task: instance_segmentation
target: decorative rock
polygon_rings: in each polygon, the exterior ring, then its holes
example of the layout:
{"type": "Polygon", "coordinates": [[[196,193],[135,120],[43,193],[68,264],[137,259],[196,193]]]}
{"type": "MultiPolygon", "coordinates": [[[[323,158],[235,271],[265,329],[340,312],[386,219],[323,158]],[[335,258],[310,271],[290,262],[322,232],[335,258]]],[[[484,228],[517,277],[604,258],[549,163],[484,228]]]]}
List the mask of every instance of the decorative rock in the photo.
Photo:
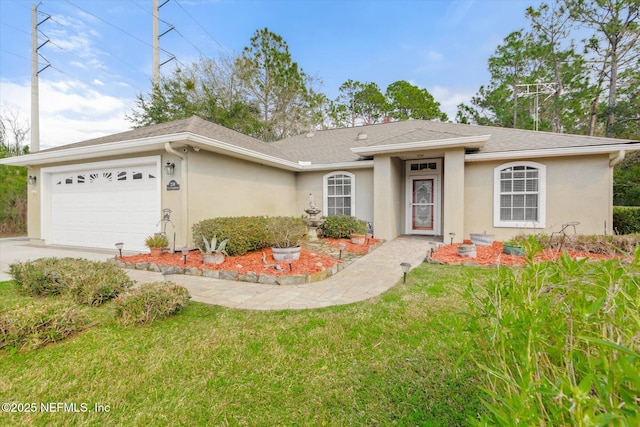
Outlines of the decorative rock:
{"type": "Polygon", "coordinates": [[[214,278],[218,279],[220,276],[220,271],[218,270],[203,269],[203,273],[202,273],[204,277],[214,278]]]}
{"type": "Polygon", "coordinates": [[[298,285],[303,284],[307,282],[307,275],[285,275],[278,277],[276,281],[278,285],[285,286],[294,285],[298,285]]]}
{"type": "Polygon", "coordinates": [[[258,276],[256,273],[252,272],[247,272],[249,273],[243,274],[238,276],[238,280],[240,281],[253,283],[257,283],[258,281],[258,276]]]}
{"type": "Polygon", "coordinates": [[[148,269],[150,271],[157,272],[161,272],[161,268],[157,265],[153,263],[150,263],[148,269]]]}
{"type": "Polygon", "coordinates": [[[275,285],[277,282],[277,277],[275,276],[270,275],[266,274],[260,274],[258,277],[258,283],[275,285]]]}
{"type": "Polygon", "coordinates": [[[145,262],[140,262],[142,263],[136,263],[135,265],[135,269],[140,270],[147,270],[149,263],[145,262]]]}
{"type": "Polygon", "coordinates": [[[238,272],[234,271],[226,270],[220,270],[219,273],[219,278],[225,280],[234,280],[232,281],[238,280],[238,272]]]}
{"type": "Polygon", "coordinates": [[[202,271],[199,269],[195,267],[187,267],[185,270],[185,274],[196,276],[202,276],[202,271]]]}
{"type": "Polygon", "coordinates": [[[313,273],[308,276],[308,281],[311,282],[315,282],[323,280],[331,276],[331,270],[324,270],[317,272],[313,273]]]}

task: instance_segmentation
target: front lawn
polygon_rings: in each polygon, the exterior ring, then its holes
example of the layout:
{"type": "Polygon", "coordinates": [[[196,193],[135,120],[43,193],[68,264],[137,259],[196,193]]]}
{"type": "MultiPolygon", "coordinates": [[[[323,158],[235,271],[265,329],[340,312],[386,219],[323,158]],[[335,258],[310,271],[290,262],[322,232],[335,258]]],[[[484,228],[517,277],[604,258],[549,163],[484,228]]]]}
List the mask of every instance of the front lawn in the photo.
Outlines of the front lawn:
{"type": "MultiPolygon", "coordinates": [[[[496,269],[424,265],[409,273],[406,286],[401,284],[376,299],[350,305],[316,310],[267,312],[235,310],[191,302],[179,315],[141,327],[124,327],[113,318],[113,302],[89,311],[98,324],[65,341],[37,350],[14,353],[0,350],[0,401],[15,402],[14,409],[25,408],[25,404],[35,404],[36,412],[0,414],[2,425],[392,425],[461,425],[482,411],[478,382],[482,374],[467,354],[476,346],[466,331],[466,318],[459,314],[467,309],[461,295],[469,279],[480,285],[496,275],[496,269]],[[41,404],[60,403],[68,405],[53,405],[57,412],[43,412],[41,404]],[[102,412],[92,411],[99,404],[102,412]]],[[[19,295],[12,281],[0,283],[0,311],[27,304],[33,299],[19,295]]]]}

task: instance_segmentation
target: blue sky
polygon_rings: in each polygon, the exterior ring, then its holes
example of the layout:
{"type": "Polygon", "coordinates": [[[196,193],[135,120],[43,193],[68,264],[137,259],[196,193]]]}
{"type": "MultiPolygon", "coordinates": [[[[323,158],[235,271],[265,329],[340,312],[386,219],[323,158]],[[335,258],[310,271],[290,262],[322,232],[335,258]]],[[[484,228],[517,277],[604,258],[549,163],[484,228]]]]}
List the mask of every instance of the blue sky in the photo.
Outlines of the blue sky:
{"type": "MultiPolygon", "coordinates": [[[[377,83],[383,92],[393,81],[406,80],[432,93],[450,119],[454,120],[457,103],[469,101],[481,85],[488,83],[487,60],[501,41],[511,32],[527,26],[524,13],[527,6],[540,4],[539,0],[386,1],[238,0],[171,0],[161,8],[160,18],[176,28],[161,38],[161,47],[178,58],[161,68],[167,74],[177,64],[190,64],[201,56],[214,57],[241,52],[257,29],[267,27],[287,42],[293,58],[305,71],[324,82],[319,89],[331,98],[337,97],[339,86],[348,79],[377,83]]],[[[124,117],[133,109],[136,93],[148,93],[151,84],[152,34],[151,0],[41,0],[39,20],[52,15],[40,28],[39,44],[51,39],[39,52],[52,64],[40,74],[40,136],[42,149],[130,129],[131,125],[124,117]]],[[[30,119],[30,96],[31,2],[26,0],[0,0],[0,107],[15,113],[25,122],[30,119]]],[[[161,33],[170,27],[160,23],[161,33]]],[[[161,62],[170,57],[163,53],[161,62]]]]}

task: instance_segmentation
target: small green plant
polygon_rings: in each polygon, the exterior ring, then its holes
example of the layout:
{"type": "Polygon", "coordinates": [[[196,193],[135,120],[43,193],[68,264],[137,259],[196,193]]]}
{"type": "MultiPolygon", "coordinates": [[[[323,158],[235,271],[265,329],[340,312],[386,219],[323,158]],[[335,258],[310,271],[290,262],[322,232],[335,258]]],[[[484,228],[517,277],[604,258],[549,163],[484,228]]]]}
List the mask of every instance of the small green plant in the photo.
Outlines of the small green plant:
{"type": "Polygon", "coordinates": [[[159,247],[162,248],[166,247],[169,244],[167,236],[157,233],[156,234],[148,236],[145,240],[145,245],[150,248],[155,248],[159,247]]]}
{"type": "Polygon", "coordinates": [[[72,334],[85,328],[88,323],[88,316],[69,300],[40,300],[23,307],[3,312],[0,316],[0,349],[9,349],[13,351],[19,351],[25,349],[37,349],[50,343],[60,341],[72,334]]]}
{"type": "Polygon", "coordinates": [[[332,216],[326,217],[326,221],[322,228],[322,233],[323,237],[339,239],[342,238],[349,238],[353,234],[365,234],[367,230],[367,226],[366,222],[355,217],[347,215],[339,215],[337,216],[332,216]]]}
{"type": "Polygon", "coordinates": [[[188,290],[183,287],[171,282],[155,282],[142,285],[118,296],[114,301],[116,309],[116,316],[120,317],[123,324],[128,325],[138,325],[147,324],[160,319],[165,318],[176,313],[184,308],[190,298],[188,290]]]}
{"type": "Polygon", "coordinates": [[[627,207],[613,206],[613,227],[617,234],[625,235],[627,234],[640,233],[640,207],[627,207]]]}
{"type": "Polygon", "coordinates": [[[270,245],[277,248],[285,248],[297,246],[306,234],[307,228],[303,219],[298,217],[270,217],[267,226],[270,245]]]}
{"type": "Polygon", "coordinates": [[[225,255],[228,255],[225,249],[229,239],[223,240],[217,247],[217,238],[215,235],[211,240],[210,244],[206,237],[202,236],[203,241],[205,246],[200,246],[199,248],[202,253],[208,254],[221,253],[225,255]]]}

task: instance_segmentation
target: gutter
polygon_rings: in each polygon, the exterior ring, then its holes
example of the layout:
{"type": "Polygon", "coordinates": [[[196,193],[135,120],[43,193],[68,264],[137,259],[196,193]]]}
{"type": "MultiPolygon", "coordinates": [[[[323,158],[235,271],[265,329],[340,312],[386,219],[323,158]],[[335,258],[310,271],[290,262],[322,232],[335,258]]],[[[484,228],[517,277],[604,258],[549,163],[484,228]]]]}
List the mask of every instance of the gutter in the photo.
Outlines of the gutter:
{"type": "MultiPolygon", "coordinates": [[[[183,153],[178,152],[172,147],[171,142],[165,142],[164,147],[167,152],[177,157],[181,160],[180,171],[181,169],[181,179],[183,187],[181,198],[181,234],[183,241],[183,246],[189,247],[188,206],[188,163],[186,154],[187,152],[186,146],[183,153]]],[[[162,170],[163,165],[161,165],[162,170]]]]}
{"type": "Polygon", "coordinates": [[[609,164],[610,167],[613,167],[617,165],[623,161],[625,157],[625,150],[619,150],[616,155],[616,156],[610,159],[609,164]]]}

